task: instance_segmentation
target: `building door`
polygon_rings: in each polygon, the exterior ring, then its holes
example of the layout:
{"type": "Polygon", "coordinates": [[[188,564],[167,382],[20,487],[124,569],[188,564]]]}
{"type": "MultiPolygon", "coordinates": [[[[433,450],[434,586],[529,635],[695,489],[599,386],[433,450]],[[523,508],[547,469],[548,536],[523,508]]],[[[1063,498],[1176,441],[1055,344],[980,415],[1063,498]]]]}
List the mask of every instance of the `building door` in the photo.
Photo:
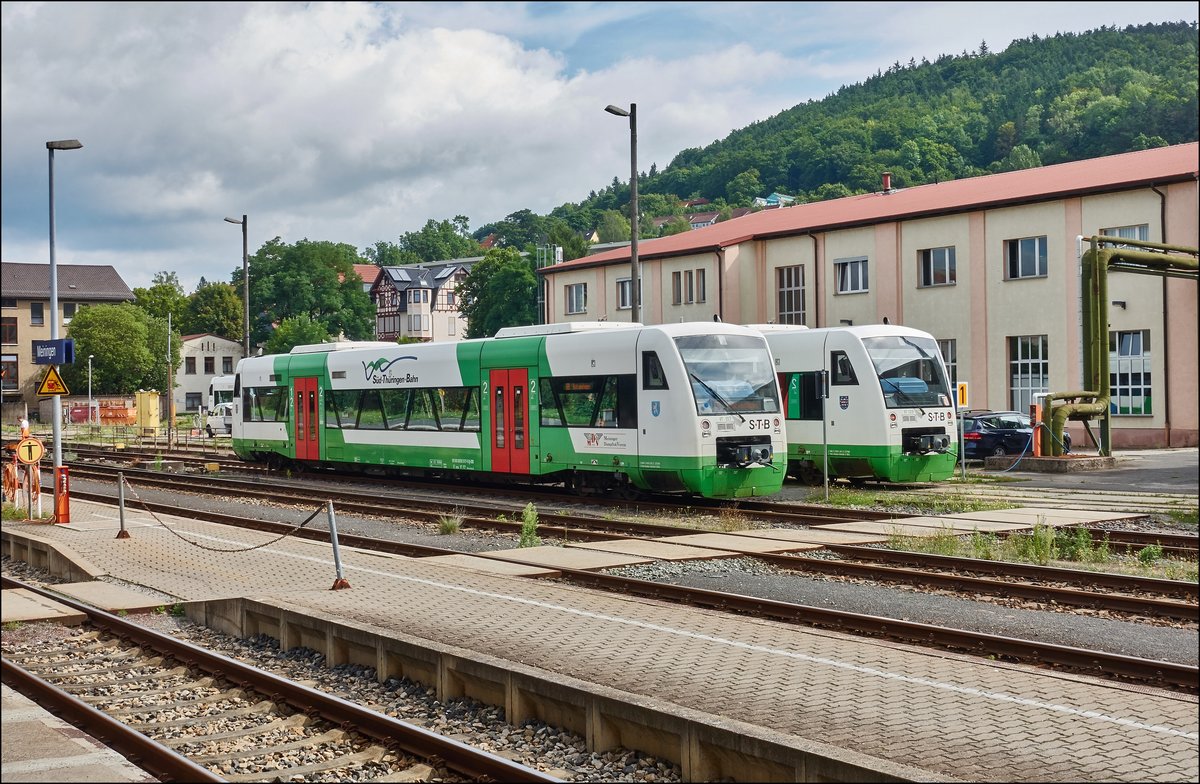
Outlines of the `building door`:
{"type": "Polygon", "coordinates": [[[302,378],[294,378],[293,408],[294,414],[294,437],[296,448],[296,460],[320,460],[318,410],[318,379],[314,377],[302,378]]]}
{"type": "Polygon", "coordinates": [[[528,474],[530,467],[528,440],[528,371],[524,368],[503,370],[493,369],[489,371],[491,418],[490,434],[492,471],[519,474],[528,474]]]}

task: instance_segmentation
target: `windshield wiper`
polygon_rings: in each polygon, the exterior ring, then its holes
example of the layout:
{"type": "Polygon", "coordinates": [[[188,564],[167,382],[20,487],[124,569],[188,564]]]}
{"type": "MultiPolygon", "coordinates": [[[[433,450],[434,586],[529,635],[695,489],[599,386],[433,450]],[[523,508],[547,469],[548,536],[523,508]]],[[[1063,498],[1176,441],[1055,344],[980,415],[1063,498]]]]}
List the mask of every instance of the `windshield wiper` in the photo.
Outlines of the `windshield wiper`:
{"type": "Polygon", "coordinates": [[[726,400],[710,386],[692,372],[689,372],[689,376],[706,390],[713,398],[724,406],[728,412],[737,415],[744,422],[746,421],[744,416],[739,412],[733,409],[730,403],[726,400]]]}
{"type": "Polygon", "coordinates": [[[924,417],[925,413],[923,404],[900,388],[900,386],[891,379],[881,379],[881,382],[885,383],[891,388],[893,396],[913,407],[917,408],[924,417]]]}

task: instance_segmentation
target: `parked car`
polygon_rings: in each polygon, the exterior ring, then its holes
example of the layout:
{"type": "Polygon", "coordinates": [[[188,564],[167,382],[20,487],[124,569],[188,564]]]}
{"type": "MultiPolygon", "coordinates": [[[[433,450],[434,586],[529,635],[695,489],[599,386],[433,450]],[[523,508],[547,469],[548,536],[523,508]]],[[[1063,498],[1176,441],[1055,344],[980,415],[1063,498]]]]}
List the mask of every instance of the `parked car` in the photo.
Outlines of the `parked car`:
{"type": "MultiPolygon", "coordinates": [[[[1032,428],[1030,416],[1022,412],[1010,411],[995,412],[988,411],[964,414],[960,421],[963,433],[964,458],[968,460],[982,460],[989,456],[1032,454],[1032,428]]],[[[1070,434],[1064,431],[1063,436],[1064,451],[1069,453],[1071,446],[1070,434]]]]}
{"type": "Polygon", "coordinates": [[[207,415],[205,429],[210,438],[220,435],[232,435],[232,403],[227,402],[216,405],[207,415]]]}

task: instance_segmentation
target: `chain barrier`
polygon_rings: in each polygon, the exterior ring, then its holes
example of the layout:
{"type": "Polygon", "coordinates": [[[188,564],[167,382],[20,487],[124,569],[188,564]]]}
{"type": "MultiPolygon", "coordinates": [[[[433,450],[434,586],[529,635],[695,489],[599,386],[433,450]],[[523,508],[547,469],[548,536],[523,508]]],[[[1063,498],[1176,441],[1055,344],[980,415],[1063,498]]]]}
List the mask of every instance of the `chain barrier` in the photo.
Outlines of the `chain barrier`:
{"type": "Polygon", "coordinates": [[[225,553],[231,553],[248,552],[274,544],[304,528],[325,509],[319,508],[310,515],[307,519],[275,538],[258,545],[241,548],[217,548],[209,546],[190,540],[171,528],[157,516],[153,510],[148,507],[147,503],[139,497],[127,478],[122,477],[122,481],[142,507],[151,517],[173,535],[188,544],[210,552],[225,553]]]}

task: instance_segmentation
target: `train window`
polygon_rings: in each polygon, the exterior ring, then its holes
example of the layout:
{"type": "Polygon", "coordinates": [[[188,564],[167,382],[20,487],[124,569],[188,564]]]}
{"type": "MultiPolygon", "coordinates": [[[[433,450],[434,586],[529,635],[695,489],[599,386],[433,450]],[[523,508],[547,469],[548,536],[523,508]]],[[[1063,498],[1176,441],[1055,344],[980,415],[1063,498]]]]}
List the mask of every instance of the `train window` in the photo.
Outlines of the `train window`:
{"type": "Polygon", "coordinates": [[[479,397],[477,388],[446,388],[439,390],[442,408],[440,416],[442,430],[458,430],[479,432],[480,426],[479,397]]]}
{"type": "Polygon", "coordinates": [[[431,389],[417,389],[412,392],[409,415],[406,425],[407,430],[439,430],[436,412],[431,397],[435,391],[431,389]]]}
{"type": "Polygon", "coordinates": [[[858,381],[852,364],[848,357],[844,351],[833,351],[830,355],[830,365],[832,369],[831,380],[831,385],[857,385],[858,381]]]}
{"type": "Polygon", "coordinates": [[[631,428],[636,427],[636,378],[631,375],[607,376],[543,379],[541,386],[541,422],[543,426],[631,428]]]}
{"type": "Polygon", "coordinates": [[[494,394],[494,410],[493,414],[494,428],[494,445],[496,449],[501,449],[505,448],[505,429],[504,406],[504,387],[496,387],[494,394]]]}
{"type": "Polygon", "coordinates": [[[385,429],[386,423],[378,390],[363,390],[357,417],[356,427],[360,429],[385,429]]]}
{"type": "Polygon", "coordinates": [[[388,429],[404,429],[410,403],[411,392],[407,389],[388,388],[379,390],[383,411],[385,415],[388,429]]]}
{"type": "Polygon", "coordinates": [[[648,351],[642,353],[643,359],[643,389],[669,389],[668,384],[660,361],[655,352],[648,351]]]}
{"type": "Polygon", "coordinates": [[[287,389],[282,387],[246,387],[242,389],[243,407],[243,421],[286,421],[287,417],[288,393],[287,389]]]}
{"type": "Polygon", "coordinates": [[[524,386],[514,386],[513,390],[514,398],[514,449],[524,449],[525,443],[525,419],[524,386]]]}
{"type": "Polygon", "coordinates": [[[325,390],[325,425],[327,429],[332,428],[336,429],[345,427],[349,428],[354,426],[355,413],[358,393],[354,391],[334,390],[325,390]]]}
{"type": "Polygon", "coordinates": [[[787,400],[786,418],[793,420],[803,420],[818,421],[822,420],[821,377],[821,371],[805,371],[786,374],[787,400]]]}

